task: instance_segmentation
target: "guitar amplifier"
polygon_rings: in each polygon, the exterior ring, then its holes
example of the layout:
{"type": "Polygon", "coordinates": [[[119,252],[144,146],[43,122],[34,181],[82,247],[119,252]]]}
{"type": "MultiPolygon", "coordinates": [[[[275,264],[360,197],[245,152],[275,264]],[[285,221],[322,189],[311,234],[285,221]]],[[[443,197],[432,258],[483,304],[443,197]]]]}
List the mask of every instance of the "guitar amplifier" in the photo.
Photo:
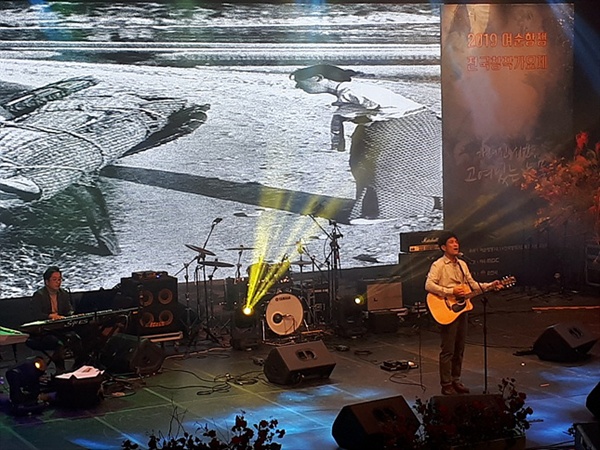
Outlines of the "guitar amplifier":
{"type": "Polygon", "coordinates": [[[396,278],[397,279],[387,279],[365,280],[367,284],[366,288],[367,306],[367,311],[373,311],[398,309],[403,307],[402,294],[402,284],[400,280],[396,278]]]}
{"type": "Polygon", "coordinates": [[[429,231],[425,231],[405,233],[400,233],[400,251],[403,253],[413,253],[424,252],[439,251],[438,240],[439,236],[443,233],[443,230],[431,230],[429,231]]]}

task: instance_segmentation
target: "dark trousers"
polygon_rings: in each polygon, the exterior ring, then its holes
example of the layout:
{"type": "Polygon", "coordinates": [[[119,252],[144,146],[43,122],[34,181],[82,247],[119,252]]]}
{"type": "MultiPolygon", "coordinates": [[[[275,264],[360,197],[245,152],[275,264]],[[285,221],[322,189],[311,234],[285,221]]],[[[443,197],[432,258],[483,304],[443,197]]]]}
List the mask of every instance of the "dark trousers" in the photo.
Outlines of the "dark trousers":
{"type": "Polygon", "coordinates": [[[460,380],[467,330],[468,318],[466,312],[457,317],[455,321],[447,325],[441,325],[441,351],[439,355],[439,363],[440,381],[442,386],[451,384],[456,381],[460,380]]]}
{"type": "Polygon", "coordinates": [[[70,351],[76,359],[76,365],[80,364],[78,360],[83,354],[81,338],[75,332],[67,332],[58,334],[51,333],[38,335],[31,335],[25,344],[31,349],[45,352],[52,352],[50,359],[55,365],[57,371],[61,372],[65,372],[65,359],[70,351]]]}

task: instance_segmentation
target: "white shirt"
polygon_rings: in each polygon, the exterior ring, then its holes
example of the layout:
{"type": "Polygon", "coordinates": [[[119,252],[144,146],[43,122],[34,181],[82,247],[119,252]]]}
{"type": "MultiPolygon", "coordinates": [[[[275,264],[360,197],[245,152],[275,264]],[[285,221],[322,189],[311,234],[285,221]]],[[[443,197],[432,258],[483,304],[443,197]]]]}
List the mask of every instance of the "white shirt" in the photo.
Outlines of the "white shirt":
{"type": "Polygon", "coordinates": [[[353,82],[341,82],[337,88],[337,94],[338,100],[332,104],[339,107],[334,114],[339,115],[347,119],[353,119],[366,116],[372,121],[383,121],[401,117],[411,113],[423,110],[424,106],[390,90],[385,88],[373,85],[353,82]]]}

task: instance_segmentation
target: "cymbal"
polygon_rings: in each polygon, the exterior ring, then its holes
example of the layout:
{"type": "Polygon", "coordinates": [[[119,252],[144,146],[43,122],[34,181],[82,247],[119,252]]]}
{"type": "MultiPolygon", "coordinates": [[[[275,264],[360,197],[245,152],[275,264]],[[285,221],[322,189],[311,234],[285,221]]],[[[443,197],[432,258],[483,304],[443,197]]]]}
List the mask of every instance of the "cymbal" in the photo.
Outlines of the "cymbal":
{"type": "Polygon", "coordinates": [[[234,264],[218,261],[199,261],[198,264],[207,266],[216,267],[234,267],[234,264]]]}
{"type": "Polygon", "coordinates": [[[289,264],[295,265],[302,266],[312,265],[312,261],[302,260],[297,260],[299,261],[294,261],[289,264]]]}
{"type": "Polygon", "coordinates": [[[240,251],[247,250],[253,250],[256,248],[252,247],[248,247],[241,245],[239,247],[227,248],[226,250],[240,251]]]}
{"type": "Polygon", "coordinates": [[[197,246],[189,244],[185,244],[186,247],[192,250],[202,254],[204,255],[215,256],[215,253],[197,246]]]}

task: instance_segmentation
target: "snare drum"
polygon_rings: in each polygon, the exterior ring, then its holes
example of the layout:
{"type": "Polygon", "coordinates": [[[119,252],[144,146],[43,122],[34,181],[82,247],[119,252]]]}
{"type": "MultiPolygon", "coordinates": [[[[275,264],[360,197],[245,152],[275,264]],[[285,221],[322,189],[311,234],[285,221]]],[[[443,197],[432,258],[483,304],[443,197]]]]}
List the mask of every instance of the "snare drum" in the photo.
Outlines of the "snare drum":
{"type": "Polygon", "coordinates": [[[272,331],[279,335],[288,335],[293,333],[302,325],[304,317],[304,309],[302,303],[298,297],[288,293],[281,293],[274,296],[269,302],[267,306],[265,315],[267,324],[272,331]]]}

